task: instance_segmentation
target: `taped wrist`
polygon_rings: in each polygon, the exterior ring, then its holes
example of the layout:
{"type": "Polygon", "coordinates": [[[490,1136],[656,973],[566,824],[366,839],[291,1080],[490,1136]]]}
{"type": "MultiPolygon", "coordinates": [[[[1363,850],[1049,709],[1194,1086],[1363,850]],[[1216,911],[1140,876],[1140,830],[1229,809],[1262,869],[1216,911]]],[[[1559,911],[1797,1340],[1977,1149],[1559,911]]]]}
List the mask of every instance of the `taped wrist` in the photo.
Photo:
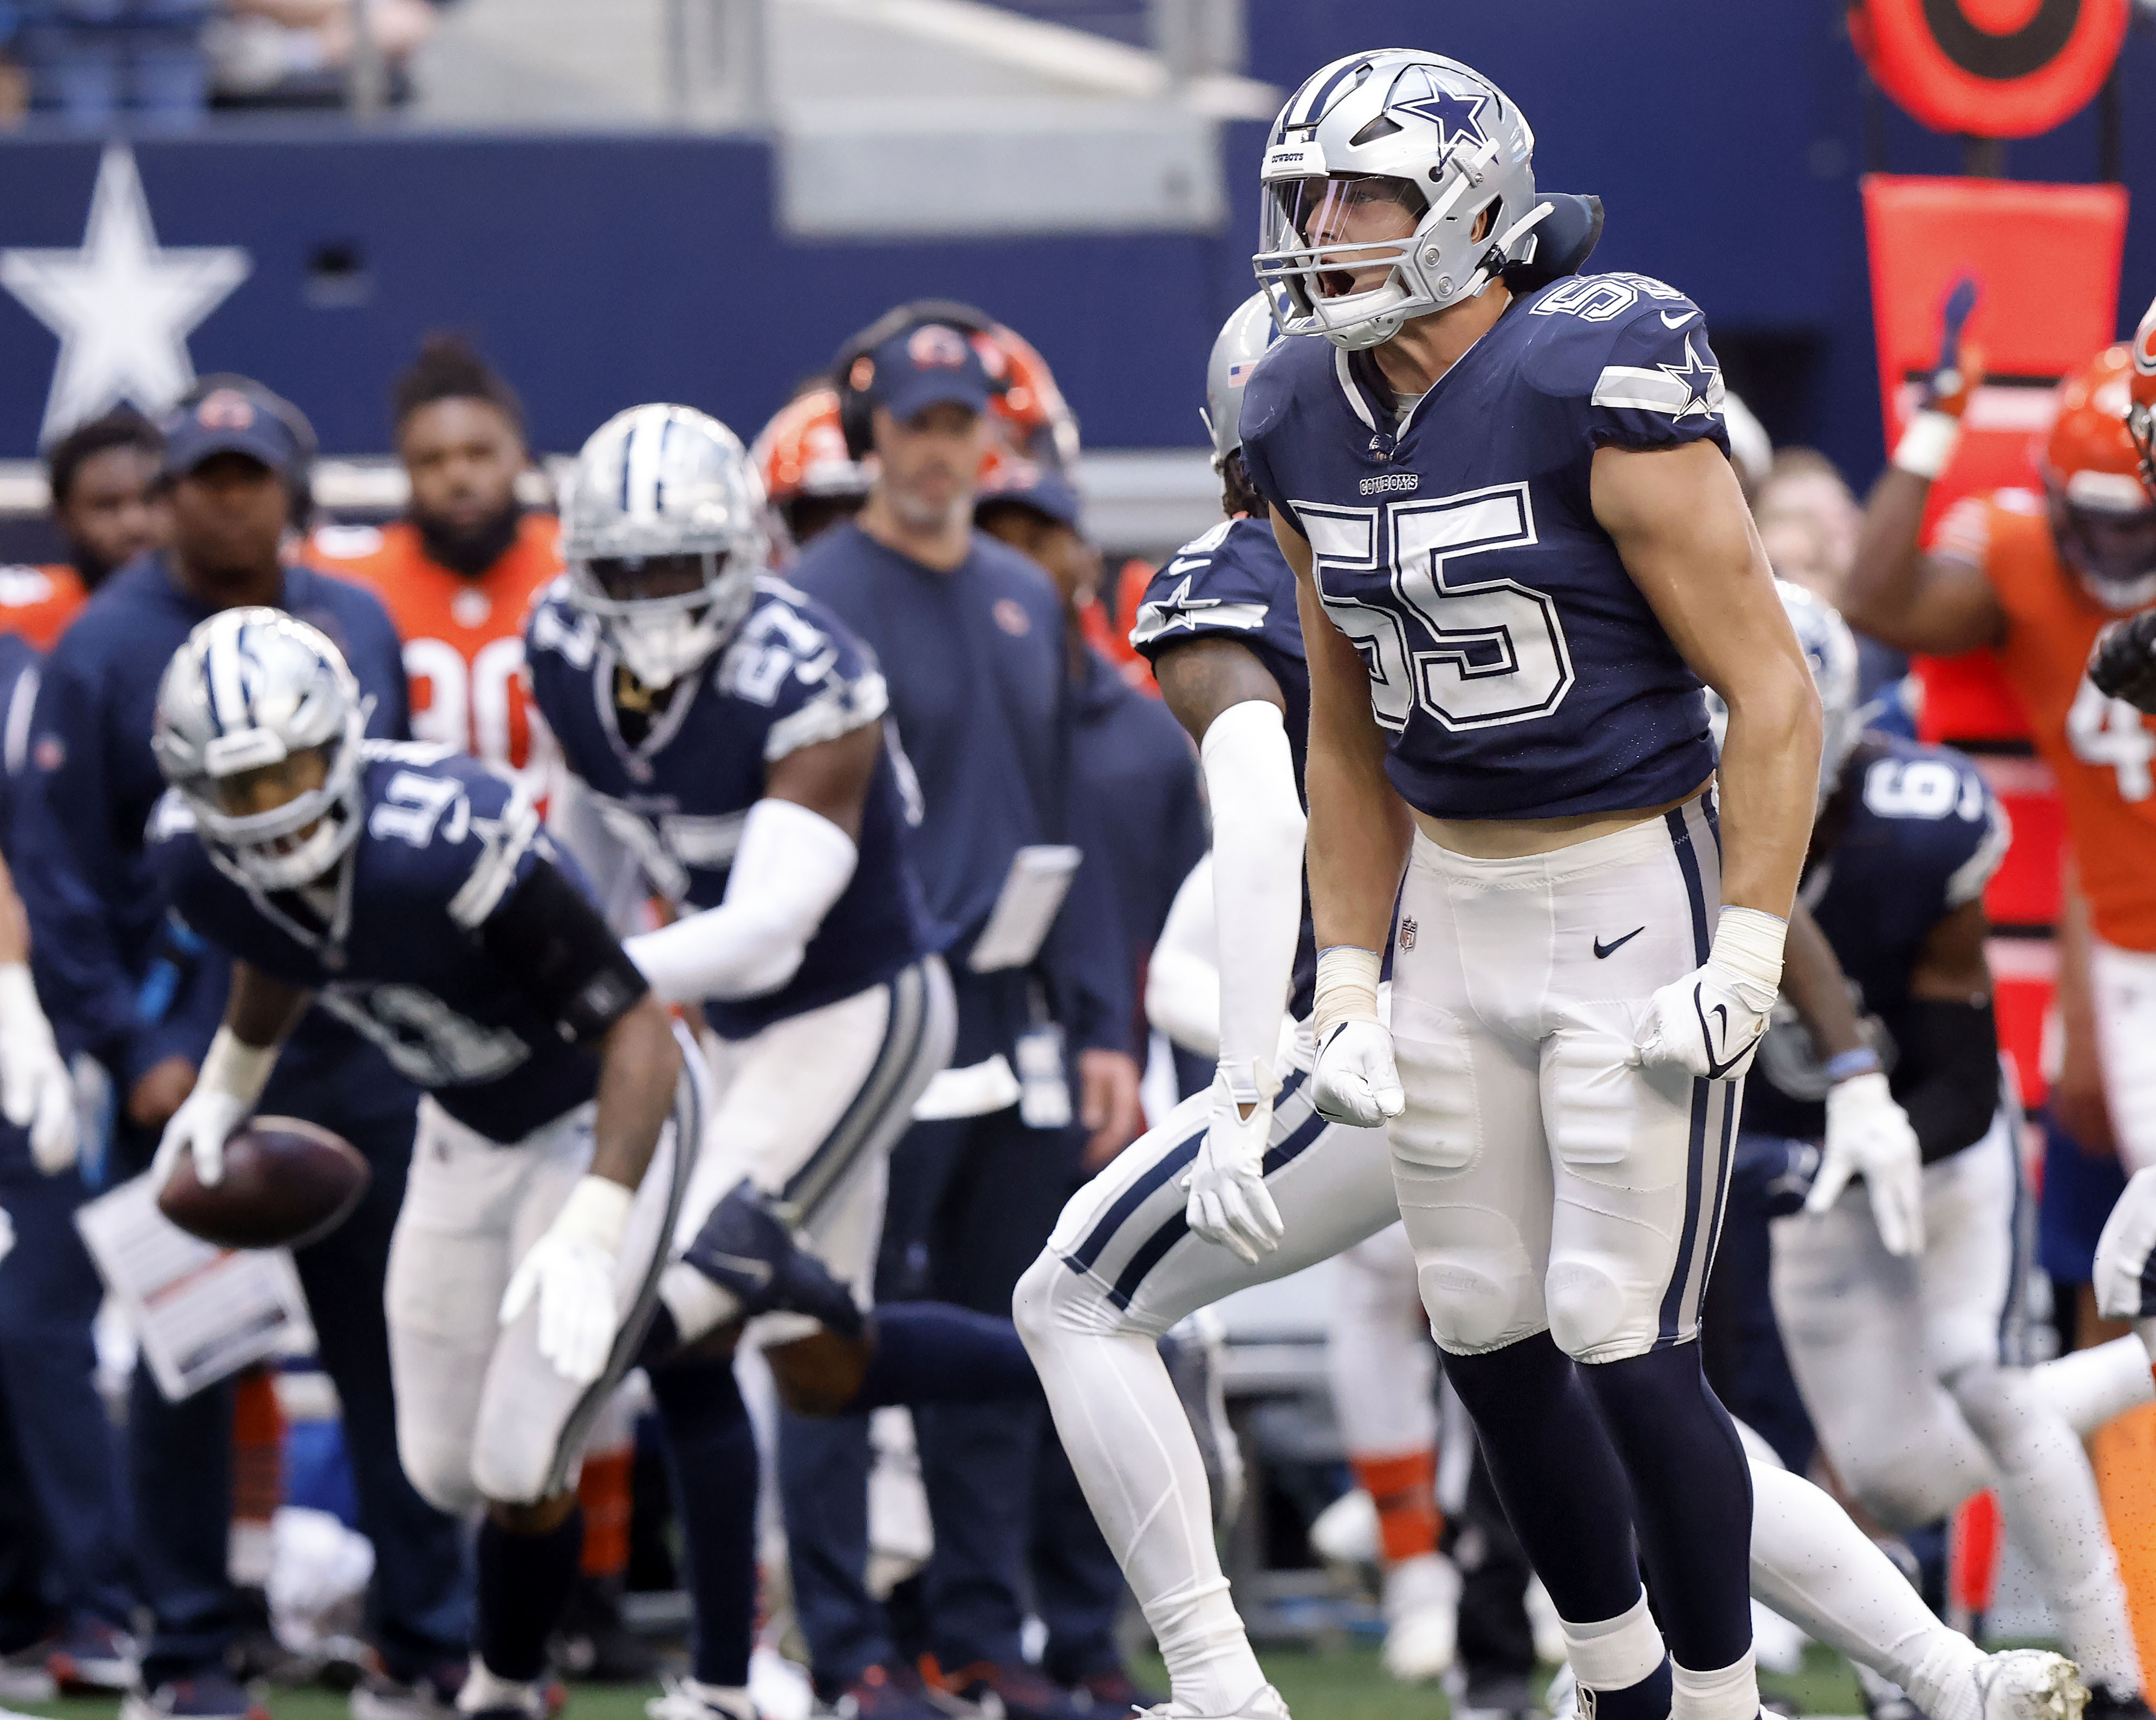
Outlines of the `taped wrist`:
{"type": "Polygon", "coordinates": [[[236,1037],[228,1027],[220,1026],[201,1065],[196,1086],[207,1091],[224,1093],[250,1108],[259,1099],[278,1060],[279,1046],[251,1046],[236,1037]]]}
{"type": "Polygon", "coordinates": [[[1779,988],[1788,924],[1784,918],[1759,910],[1726,906],[1722,908],[1708,963],[1738,991],[1762,1011],[1770,1008],[1779,988]]]}
{"type": "Polygon", "coordinates": [[[1963,431],[1959,418],[1943,411],[1923,410],[1915,414],[1897,443],[1892,463],[1898,469],[1928,480],[1936,480],[1953,457],[1963,431]]]}
{"type": "Polygon", "coordinates": [[[1983,1138],[1991,1127],[1999,1103],[1998,1043],[1994,1006],[1989,998],[1974,1002],[1913,999],[1892,1024],[1901,1050],[1901,1101],[1918,1137],[1923,1160],[1928,1164],[1953,1155],[1983,1138]]]}
{"type": "Polygon", "coordinates": [[[1379,1022],[1376,995],[1383,960],[1378,952],[1353,946],[1332,946],[1320,952],[1317,958],[1312,1024],[1315,1041],[1322,1048],[1337,1026],[1348,1021],[1379,1022]]]}
{"type": "Polygon", "coordinates": [[[549,1234],[590,1245],[611,1255],[617,1254],[634,1199],[634,1191],[608,1178],[587,1173],[576,1184],[549,1229],[549,1234]]]}

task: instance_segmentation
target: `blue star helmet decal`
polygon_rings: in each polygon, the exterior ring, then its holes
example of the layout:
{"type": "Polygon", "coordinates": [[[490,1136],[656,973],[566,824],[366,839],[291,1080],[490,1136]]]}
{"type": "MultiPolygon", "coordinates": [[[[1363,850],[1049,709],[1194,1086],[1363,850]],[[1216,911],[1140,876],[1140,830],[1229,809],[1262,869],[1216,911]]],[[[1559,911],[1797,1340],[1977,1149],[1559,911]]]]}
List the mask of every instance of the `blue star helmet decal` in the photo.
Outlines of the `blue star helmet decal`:
{"type": "Polygon", "coordinates": [[[1440,146],[1448,150],[1465,141],[1481,146],[1490,141],[1479,116],[1491,99],[1486,93],[1476,91],[1462,94],[1448,86],[1433,74],[1424,73],[1426,93],[1412,100],[1393,99],[1387,103],[1390,110],[1429,121],[1437,126],[1440,146]]]}

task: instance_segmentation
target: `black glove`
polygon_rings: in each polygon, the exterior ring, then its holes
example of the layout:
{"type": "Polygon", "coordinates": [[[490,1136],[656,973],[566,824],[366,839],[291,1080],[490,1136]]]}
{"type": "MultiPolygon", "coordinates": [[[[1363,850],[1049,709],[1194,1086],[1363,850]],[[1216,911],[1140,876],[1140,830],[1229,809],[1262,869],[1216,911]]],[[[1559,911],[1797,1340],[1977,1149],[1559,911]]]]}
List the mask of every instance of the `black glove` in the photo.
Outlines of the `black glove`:
{"type": "Polygon", "coordinates": [[[2145,713],[2156,714],[2156,608],[2149,608],[2106,627],[2097,639],[2088,665],[2088,676],[2095,686],[2108,696],[2123,700],[2145,713]]]}

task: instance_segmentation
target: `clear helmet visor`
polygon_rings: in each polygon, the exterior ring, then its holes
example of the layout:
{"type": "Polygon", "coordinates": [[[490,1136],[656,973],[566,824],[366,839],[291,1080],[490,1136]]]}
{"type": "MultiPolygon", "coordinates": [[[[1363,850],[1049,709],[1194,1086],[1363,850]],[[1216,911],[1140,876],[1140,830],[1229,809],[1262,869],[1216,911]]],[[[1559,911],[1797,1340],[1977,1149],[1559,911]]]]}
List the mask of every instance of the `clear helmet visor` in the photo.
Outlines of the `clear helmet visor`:
{"type": "Polygon", "coordinates": [[[1267,188],[1263,249],[1255,264],[1260,280],[1284,289],[1292,312],[1318,331],[1368,317],[1409,295],[1398,271],[1409,257],[1430,204],[1419,187],[1409,180],[1387,176],[1355,174],[1278,181],[1267,188]]]}

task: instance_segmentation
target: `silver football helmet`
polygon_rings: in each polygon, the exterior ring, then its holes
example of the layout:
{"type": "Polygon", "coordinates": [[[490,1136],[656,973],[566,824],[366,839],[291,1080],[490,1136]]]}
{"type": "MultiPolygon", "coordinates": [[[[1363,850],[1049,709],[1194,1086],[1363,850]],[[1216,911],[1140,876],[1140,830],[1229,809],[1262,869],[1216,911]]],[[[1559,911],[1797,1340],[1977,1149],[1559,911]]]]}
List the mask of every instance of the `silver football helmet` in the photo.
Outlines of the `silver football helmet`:
{"type": "Polygon", "coordinates": [[[1276,336],[1273,312],[1265,291],[1253,295],[1232,313],[1216,337],[1209,360],[1206,383],[1206,405],[1201,413],[1214,445],[1214,467],[1217,473],[1243,444],[1240,425],[1244,388],[1256,364],[1276,336]]]}
{"type": "Polygon", "coordinates": [[[198,624],[167,665],[160,685],[151,744],[162,775],[189,801],[200,834],[222,863],[264,891],[288,891],[313,882],[333,868],[358,834],[362,747],[368,706],[338,648],[319,629],[277,608],[248,607],[223,611],[198,624]],[[300,762],[319,752],[318,770],[300,762]]]}
{"type": "MultiPolygon", "coordinates": [[[[1861,736],[1858,709],[1859,654],[1855,637],[1838,611],[1804,588],[1778,578],[1775,585],[1810,666],[1822,706],[1822,747],[1817,802],[1822,809],[1838,785],[1841,772],[1861,736]]],[[[1728,712],[1723,701],[1710,687],[1707,693],[1709,719],[1717,753],[1724,742],[1728,712]]]]}
{"type": "Polygon", "coordinates": [[[735,434],[715,418],[685,406],[650,403],[625,410],[601,427],[585,444],[561,502],[561,544],[574,604],[598,616],[625,667],[645,686],[661,690],[688,674],[725,645],[752,604],[755,578],[767,569],[771,552],[764,491],[754,464],[735,434]]]}
{"type": "Polygon", "coordinates": [[[1535,224],[1550,211],[1536,199],[1531,131],[1517,109],[1491,80],[1457,61],[1426,51],[1391,48],[1337,59],[1306,80],[1276,119],[1263,163],[1260,249],[1252,260],[1261,285],[1278,290],[1275,313],[1282,335],[1319,335],[1349,351],[1389,340],[1406,321],[1477,296],[1508,263],[1532,258],[1535,224]]]}

